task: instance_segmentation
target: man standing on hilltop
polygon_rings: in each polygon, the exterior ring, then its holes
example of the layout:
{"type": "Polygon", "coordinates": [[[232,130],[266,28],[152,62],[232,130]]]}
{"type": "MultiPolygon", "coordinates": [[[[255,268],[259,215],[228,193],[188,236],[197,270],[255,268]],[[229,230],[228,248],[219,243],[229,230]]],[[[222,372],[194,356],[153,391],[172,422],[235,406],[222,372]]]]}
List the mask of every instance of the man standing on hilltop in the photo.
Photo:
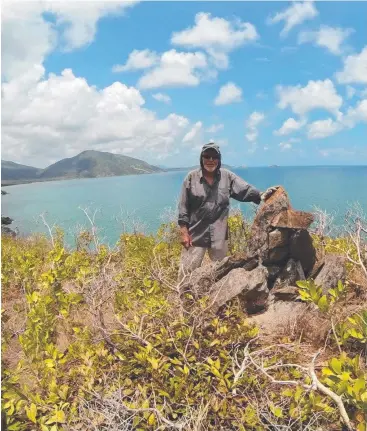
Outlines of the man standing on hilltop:
{"type": "Polygon", "coordinates": [[[201,266],[206,250],[208,250],[209,258],[213,261],[221,260],[226,256],[228,249],[228,228],[229,198],[242,202],[253,202],[257,204],[267,199],[276,191],[277,187],[271,187],[262,193],[258,190],[233,173],[221,167],[221,153],[218,145],[211,141],[203,146],[200,156],[200,168],[190,172],[186,177],[183,184],[179,204],[179,211],[178,222],[181,234],[181,242],[184,247],[181,258],[179,276],[179,281],[187,274],[201,266]]]}

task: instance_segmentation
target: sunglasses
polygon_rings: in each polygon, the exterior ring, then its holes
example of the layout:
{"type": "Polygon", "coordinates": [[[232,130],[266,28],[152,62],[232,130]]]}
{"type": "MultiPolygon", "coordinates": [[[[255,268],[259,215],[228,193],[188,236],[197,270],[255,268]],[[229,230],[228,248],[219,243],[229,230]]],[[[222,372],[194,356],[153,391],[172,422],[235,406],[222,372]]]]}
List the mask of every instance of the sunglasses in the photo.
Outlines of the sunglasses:
{"type": "Polygon", "coordinates": [[[202,159],[209,160],[219,160],[219,156],[215,155],[214,156],[206,155],[201,156],[204,158],[202,159]]]}

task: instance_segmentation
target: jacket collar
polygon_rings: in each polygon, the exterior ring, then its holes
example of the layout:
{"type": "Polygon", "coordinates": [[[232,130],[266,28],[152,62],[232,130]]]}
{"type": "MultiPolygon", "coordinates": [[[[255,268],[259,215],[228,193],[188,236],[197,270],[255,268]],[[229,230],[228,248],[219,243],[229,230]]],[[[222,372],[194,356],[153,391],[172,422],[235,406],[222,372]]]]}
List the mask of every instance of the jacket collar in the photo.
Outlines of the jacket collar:
{"type": "MultiPolygon", "coordinates": [[[[215,181],[219,181],[221,177],[221,172],[220,168],[218,169],[217,170],[215,174],[215,181]]],[[[206,180],[205,179],[205,178],[203,174],[203,169],[201,168],[199,168],[200,181],[201,183],[206,180]]]]}

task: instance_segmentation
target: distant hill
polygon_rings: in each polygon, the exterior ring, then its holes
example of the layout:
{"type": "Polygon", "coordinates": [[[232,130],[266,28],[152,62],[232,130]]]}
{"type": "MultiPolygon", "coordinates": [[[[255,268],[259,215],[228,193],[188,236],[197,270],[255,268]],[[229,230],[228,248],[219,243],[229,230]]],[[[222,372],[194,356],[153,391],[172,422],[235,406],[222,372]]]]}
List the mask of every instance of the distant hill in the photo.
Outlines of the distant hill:
{"type": "Polygon", "coordinates": [[[61,178],[89,178],[126,175],[133,174],[140,174],[158,172],[163,170],[138,159],[122,155],[96,151],[92,150],[86,150],[74,157],[63,159],[51,165],[42,171],[39,177],[42,179],[61,178]]]}
{"type": "Polygon", "coordinates": [[[122,155],[96,151],[92,150],[86,150],[74,157],[63,159],[51,165],[44,169],[39,169],[6,161],[2,161],[1,166],[2,180],[2,184],[29,182],[81,178],[89,178],[115,176],[120,176],[134,174],[142,174],[158,172],[162,172],[164,170],[138,159],[122,155]]]}
{"type": "Polygon", "coordinates": [[[2,160],[1,163],[1,178],[4,183],[4,181],[23,180],[27,180],[36,179],[42,170],[37,168],[8,161],[2,160]]]}

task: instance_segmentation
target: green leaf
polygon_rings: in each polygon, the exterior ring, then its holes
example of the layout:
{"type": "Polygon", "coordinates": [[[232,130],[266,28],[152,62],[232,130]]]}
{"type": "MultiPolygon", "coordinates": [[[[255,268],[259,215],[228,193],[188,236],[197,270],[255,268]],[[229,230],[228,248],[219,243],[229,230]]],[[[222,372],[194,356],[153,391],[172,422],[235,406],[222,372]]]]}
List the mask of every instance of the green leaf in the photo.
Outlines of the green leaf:
{"type": "Polygon", "coordinates": [[[366,383],[364,379],[365,378],[360,378],[356,380],[353,387],[353,390],[356,395],[360,394],[358,393],[365,389],[366,383]]]}
{"type": "Polygon", "coordinates": [[[293,391],[289,388],[288,388],[284,390],[283,389],[282,394],[283,396],[292,397],[293,395],[293,391]]]}
{"type": "Polygon", "coordinates": [[[328,311],[329,306],[326,295],[323,295],[319,300],[317,306],[318,304],[319,309],[324,312],[328,311]]]}
{"type": "Polygon", "coordinates": [[[28,409],[27,405],[25,408],[27,416],[33,423],[36,423],[37,410],[37,406],[33,403],[31,403],[31,405],[28,409]]]}
{"type": "Polygon", "coordinates": [[[342,363],[339,359],[335,358],[332,358],[330,361],[330,366],[333,371],[337,374],[340,374],[342,371],[342,363]]]}
{"type": "Polygon", "coordinates": [[[358,332],[355,328],[351,328],[348,332],[353,338],[359,339],[363,339],[364,337],[362,333],[358,332]]]}
{"type": "Polygon", "coordinates": [[[271,411],[276,417],[281,418],[283,417],[282,409],[279,407],[273,406],[275,405],[270,405],[270,409],[271,411]]]}
{"type": "Polygon", "coordinates": [[[53,368],[55,365],[55,363],[53,359],[48,359],[44,360],[45,365],[49,368],[53,368]]]}
{"type": "Polygon", "coordinates": [[[65,423],[66,420],[64,411],[60,410],[58,410],[55,415],[56,419],[57,419],[56,422],[59,423],[65,423]]]}

